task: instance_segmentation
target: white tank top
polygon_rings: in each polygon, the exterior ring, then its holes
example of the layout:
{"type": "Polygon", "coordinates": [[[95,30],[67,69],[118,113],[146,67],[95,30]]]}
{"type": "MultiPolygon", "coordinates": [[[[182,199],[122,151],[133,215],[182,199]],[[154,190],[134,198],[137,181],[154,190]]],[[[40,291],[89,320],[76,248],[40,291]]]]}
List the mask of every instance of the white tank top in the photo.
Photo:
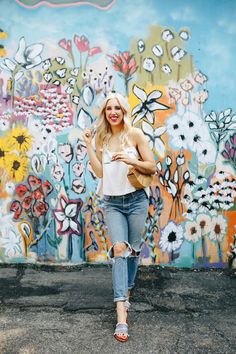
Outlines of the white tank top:
{"type": "MultiPolygon", "coordinates": [[[[115,153],[110,151],[105,147],[103,150],[102,162],[103,160],[103,195],[124,195],[135,191],[136,189],[130,183],[127,177],[128,169],[129,171],[129,166],[125,163],[121,161],[112,161],[112,155],[115,153]]],[[[129,157],[133,158],[137,158],[138,153],[135,147],[128,147],[123,150],[128,154],[129,157]]]]}

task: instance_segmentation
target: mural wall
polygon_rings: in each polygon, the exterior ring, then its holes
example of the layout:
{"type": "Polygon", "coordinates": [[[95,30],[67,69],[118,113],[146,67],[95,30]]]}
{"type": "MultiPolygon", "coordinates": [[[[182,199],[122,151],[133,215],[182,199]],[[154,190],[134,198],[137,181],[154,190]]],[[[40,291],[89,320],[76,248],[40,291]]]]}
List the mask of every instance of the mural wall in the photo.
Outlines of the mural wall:
{"type": "Polygon", "coordinates": [[[133,125],[143,130],[155,155],[157,171],[150,192],[150,207],[143,234],[141,263],[168,265],[179,267],[226,267],[235,256],[234,241],[236,218],[236,140],[235,73],[228,68],[235,55],[235,28],[230,22],[236,9],[234,1],[228,1],[225,6],[220,2],[209,1],[209,8],[204,10],[201,0],[191,5],[185,0],[179,1],[177,6],[173,0],[164,5],[156,1],[87,1],[86,5],[79,1],[4,1],[0,1],[0,11],[3,16],[0,33],[0,262],[44,262],[55,263],[108,262],[107,253],[110,243],[103,212],[103,197],[98,192],[100,183],[91,168],[81,133],[84,129],[95,124],[100,103],[112,89],[128,96],[132,113],[130,118],[133,125]]]}

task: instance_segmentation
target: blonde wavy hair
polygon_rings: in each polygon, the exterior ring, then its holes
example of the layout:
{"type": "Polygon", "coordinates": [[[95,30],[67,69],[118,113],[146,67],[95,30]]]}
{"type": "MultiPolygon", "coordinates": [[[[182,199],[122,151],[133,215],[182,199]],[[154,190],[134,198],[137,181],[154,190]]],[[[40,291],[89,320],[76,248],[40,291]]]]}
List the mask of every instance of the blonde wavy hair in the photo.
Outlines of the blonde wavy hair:
{"type": "Polygon", "coordinates": [[[100,112],[98,118],[98,120],[96,126],[96,133],[97,137],[103,146],[107,146],[112,136],[112,131],[110,125],[107,120],[105,116],[105,111],[108,101],[112,99],[116,99],[119,103],[121,107],[122,111],[124,115],[123,122],[124,120],[124,125],[123,132],[121,133],[119,138],[122,146],[129,146],[130,144],[128,137],[128,133],[131,128],[130,117],[130,106],[127,99],[125,97],[118,93],[110,93],[105,99],[102,104],[100,108],[100,112]]]}

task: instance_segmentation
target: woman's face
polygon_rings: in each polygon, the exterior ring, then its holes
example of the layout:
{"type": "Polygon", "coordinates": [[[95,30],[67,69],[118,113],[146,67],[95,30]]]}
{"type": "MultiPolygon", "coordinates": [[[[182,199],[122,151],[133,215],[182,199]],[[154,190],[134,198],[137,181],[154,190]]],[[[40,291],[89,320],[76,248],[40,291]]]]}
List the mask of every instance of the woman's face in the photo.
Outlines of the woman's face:
{"type": "Polygon", "coordinates": [[[118,100],[114,98],[113,99],[109,99],[106,105],[105,110],[105,115],[106,119],[111,126],[116,126],[123,125],[124,121],[123,122],[124,115],[123,111],[118,100]]]}

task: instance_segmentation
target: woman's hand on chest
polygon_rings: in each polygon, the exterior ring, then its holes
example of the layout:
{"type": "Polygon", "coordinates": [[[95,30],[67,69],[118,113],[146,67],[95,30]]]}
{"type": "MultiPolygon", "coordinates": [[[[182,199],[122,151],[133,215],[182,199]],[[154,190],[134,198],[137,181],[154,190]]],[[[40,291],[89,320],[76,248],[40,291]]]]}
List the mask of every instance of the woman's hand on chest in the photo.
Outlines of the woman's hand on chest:
{"type": "Polygon", "coordinates": [[[114,152],[112,156],[112,161],[120,161],[126,163],[128,165],[134,165],[136,160],[135,158],[131,157],[128,153],[124,151],[119,151],[121,152],[114,152]]]}

